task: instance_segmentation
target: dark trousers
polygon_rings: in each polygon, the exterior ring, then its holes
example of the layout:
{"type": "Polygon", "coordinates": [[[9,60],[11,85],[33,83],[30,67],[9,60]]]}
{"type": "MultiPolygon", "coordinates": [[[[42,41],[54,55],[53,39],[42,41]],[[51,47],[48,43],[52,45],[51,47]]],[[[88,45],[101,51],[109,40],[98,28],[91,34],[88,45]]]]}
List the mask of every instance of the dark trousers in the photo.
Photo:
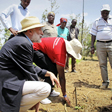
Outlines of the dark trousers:
{"type": "Polygon", "coordinates": [[[12,33],[9,38],[8,39],[8,40],[14,37],[14,35],[12,33]]]}
{"type": "Polygon", "coordinates": [[[67,55],[67,57],[65,69],[67,69],[68,71],[69,67],[69,58],[72,58],[71,59],[71,60],[72,68],[71,66],[72,71],[75,70],[75,66],[76,60],[73,56],[71,57],[70,57],[67,55]]]}
{"type": "MultiPolygon", "coordinates": [[[[50,71],[55,74],[56,78],[57,76],[57,72],[58,74],[56,64],[51,61],[51,60],[47,55],[40,51],[34,51],[34,55],[33,62],[38,66],[43,69],[45,69],[49,71],[50,71]]],[[[46,77],[45,80],[45,82],[49,83],[51,86],[51,87],[55,87],[52,85],[51,79],[50,81],[50,77],[46,77]]]]}

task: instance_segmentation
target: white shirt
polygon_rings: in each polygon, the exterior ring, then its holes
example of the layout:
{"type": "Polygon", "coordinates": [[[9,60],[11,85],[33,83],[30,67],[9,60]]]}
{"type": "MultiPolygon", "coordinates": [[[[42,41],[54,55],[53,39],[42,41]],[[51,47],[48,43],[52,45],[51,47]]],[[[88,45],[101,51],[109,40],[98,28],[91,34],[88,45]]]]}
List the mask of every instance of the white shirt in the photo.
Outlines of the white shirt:
{"type": "Polygon", "coordinates": [[[91,34],[96,36],[96,40],[100,40],[105,41],[112,40],[112,17],[109,17],[107,21],[107,22],[101,17],[95,20],[97,21],[94,22],[91,30],[90,33],[91,34]]]}
{"type": "Polygon", "coordinates": [[[29,12],[27,8],[25,10],[21,5],[17,5],[13,4],[14,5],[9,6],[7,9],[2,12],[0,16],[0,20],[1,20],[5,28],[6,27],[8,30],[11,26],[14,30],[20,31],[18,30],[21,30],[21,22],[20,24],[21,20],[22,20],[26,17],[30,16],[29,15],[29,12]],[[7,19],[10,15],[12,26],[10,23],[7,19]]]}

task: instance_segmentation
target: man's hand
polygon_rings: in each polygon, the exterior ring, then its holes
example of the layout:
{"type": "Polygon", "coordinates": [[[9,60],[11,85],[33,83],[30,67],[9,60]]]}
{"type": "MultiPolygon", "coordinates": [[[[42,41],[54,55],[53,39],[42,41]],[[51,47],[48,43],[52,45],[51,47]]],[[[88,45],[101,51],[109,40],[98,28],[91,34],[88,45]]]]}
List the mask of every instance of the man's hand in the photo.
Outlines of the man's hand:
{"type": "Polygon", "coordinates": [[[71,106],[71,103],[68,97],[67,96],[66,94],[64,97],[64,99],[69,106],[71,106]]]}
{"type": "Polygon", "coordinates": [[[51,80],[53,85],[56,83],[57,87],[61,88],[60,84],[58,80],[55,75],[51,72],[47,71],[46,75],[44,76],[49,76],[51,80]]]}
{"type": "Polygon", "coordinates": [[[91,49],[91,54],[94,54],[94,50],[95,50],[93,46],[91,49]]]}
{"type": "Polygon", "coordinates": [[[18,31],[14,30],[11,26],[11,28],[9,28],[10,32],[14,35],[18,35],[17,34],[18,31]]]}

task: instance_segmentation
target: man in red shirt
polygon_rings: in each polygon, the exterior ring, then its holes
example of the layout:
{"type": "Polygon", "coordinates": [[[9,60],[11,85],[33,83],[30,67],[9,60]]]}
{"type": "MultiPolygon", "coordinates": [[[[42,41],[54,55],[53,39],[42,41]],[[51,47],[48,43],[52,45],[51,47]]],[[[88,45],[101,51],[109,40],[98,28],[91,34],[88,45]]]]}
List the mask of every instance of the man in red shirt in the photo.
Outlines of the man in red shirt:
{"type": "MultiPolygon", "coordinates": [[[[59,80],[61,85],[61,89],[63,94],[63,96],[65,100],[68,104],[69,105],[70,105],[70,101],[66,93],[66,81],[65,76],[64,69],[66,62],[66,56],[67,54],[71,55],[77,59],[81,59],[80,51],[82,48],[82,46],[80,42],[76,39],[74,39],[70,41],[68,41],[62,38],[52,37],[54,38],[42,38],[41,41],[43,42],[39,43],[33,43],[33,47],[35,51],[34,52],[34,61],[36,65],[37,63],[37,66],[42,67],[40,68],[46,69],[52,72],[57,76],[57,73],[59,73],[59,80]]],[[[53,88],[50,78],[46,78],[45,81],[46,82],[48,82],[53,88]]],[[[52,95],[52,92],[51,93],[52,95]]]]}

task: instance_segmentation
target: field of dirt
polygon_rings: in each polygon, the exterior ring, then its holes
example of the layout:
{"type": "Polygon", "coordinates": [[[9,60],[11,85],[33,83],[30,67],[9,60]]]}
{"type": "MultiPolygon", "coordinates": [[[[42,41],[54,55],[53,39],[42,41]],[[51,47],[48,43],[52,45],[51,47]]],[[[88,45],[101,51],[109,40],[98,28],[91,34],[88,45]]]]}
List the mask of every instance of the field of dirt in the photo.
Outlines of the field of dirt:
{"type": "MultiPolygon", "coordinates": [[[[66,75],[67,94],[67,96],[68,94],[70,101],[71,99],[72,107],[68,107],[64,101],[63,103],[63,99],[62,94],[58,97],[49,97],[50,100],[51,98],[52,103],[47,105],[40,104],[40,107],[39,112],[112,112],[112,76],[112,72],[109,63],[108,64],[108,71],[110,82],[108,89],[102,90],[99,88],[102,83],[100,70],[99,65],[97,58],[92,58],[95,60],[86,59],[88,60],[82,60],[80,63],[76,64],[76,67],[77,73],[71,73],[69,69],[69,73],[64,74],[66,75]]],[[[61,90],[56,88],[55,89],[55,90],[60,92],[61,93],[61,90]]],[[[33,111],[27,111],[30,112],[35,112],[33,111]]]]}

